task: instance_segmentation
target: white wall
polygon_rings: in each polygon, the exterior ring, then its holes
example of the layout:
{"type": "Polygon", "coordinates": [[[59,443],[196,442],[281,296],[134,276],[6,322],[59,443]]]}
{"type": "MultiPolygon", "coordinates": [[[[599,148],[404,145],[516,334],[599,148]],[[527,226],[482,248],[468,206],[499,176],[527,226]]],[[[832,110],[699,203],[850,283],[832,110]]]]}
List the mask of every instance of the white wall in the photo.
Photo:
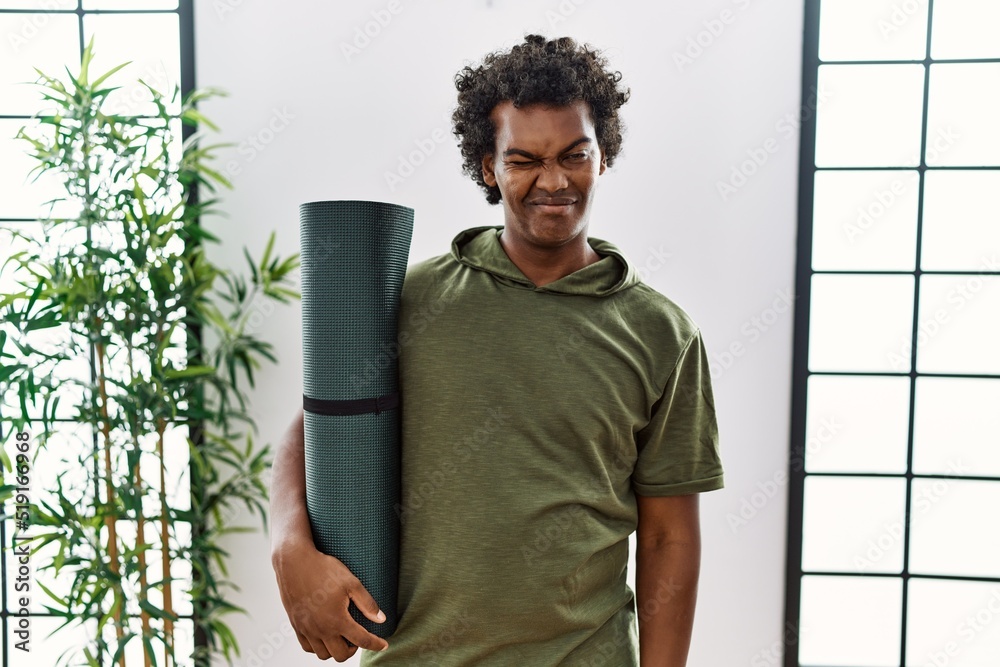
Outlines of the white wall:
{"type": "MultiPolygon", "coordinates": [[[[225,154],[236,189],[224,194],[227,216],[204,221],[224,239],[210,251],[222,263],[242,266],[242,245],[258,255],[270,230],[278,230],[278,247],[283,255],[298,250],[297,204],[313,199],[383,199],[411,206],[417,211],[410,262],[445,252],[455,232],[478,224],[502,224],[502,208],[488,206],[476,186],[460,174],[460,161],[447,118],[456,97],[451,77],[461,66],[494,49],[513,45],[529,30],[552,36],[567,34],[604,49],[633,91],[623,111],[628,130],[621,160],[602,177],[589,234],[618,243],[639,265],[654,261],[653,249],[671,254],[666,264],[650,273],[648,282],[683,306],[700,325],[718,366],[715,379],[727,488],[702,497],[703,561],[691,667],[776,665],[783,624],[786,485],[765,483],[787,467],[793,317],[779,299],[793,289],[798,136],[789,121],[800,114],[802,1],[718,0],[698,3],[579,0],[536,2],[506,0],[421,3],[399,0],[400,11],[350,60],[341,50],[389,0],[348,3],[252,3],[239,0],[200,0],[196,6],[197,84],[226,88],[231,96],[203,105],[203,111],[223,128],[221,140],[242,143],[225,154]],[[384,174],[435,132],[446,140],[394,191],[387,186],[384,174]],[[755,149],[768,160],[736,191],[723,198],[716,187],[755,149]],[[720,355],[737,342],[743,351],[723,369],[720,355]],[[736,526],[732,519],[752,506],[755,516],[736,526]],[[678,64],[675,56],[690,47],[693,60],[678,64]],[[249,138],[258,137],[262,150],[251,149],[249,138]]],[[[243,588],[236,600],[253,614],[231,620],[243,647],[242,664],[310,665],[316,662],[290,634],[271,570],[267,538],[261,534],[231,539],[232,576],[243,588]]],[[[260,333],[276,344],[281,364],[264,368],[253,398],[262,441],[276,444],[301,401],[300,313],[297,306],[277,310],[263,322],[260,333]]]]}

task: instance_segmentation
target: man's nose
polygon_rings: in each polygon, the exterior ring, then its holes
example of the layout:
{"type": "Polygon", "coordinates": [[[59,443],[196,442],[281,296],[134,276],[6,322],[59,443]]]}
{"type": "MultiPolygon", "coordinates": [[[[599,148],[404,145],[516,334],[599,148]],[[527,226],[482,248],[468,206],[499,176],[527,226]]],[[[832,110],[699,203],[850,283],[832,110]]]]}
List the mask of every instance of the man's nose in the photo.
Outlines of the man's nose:
{"type": "Polygon", "coordinates": [[[563,167],[558,164],[543,164],[539,175],[536,182],[536,186],[541,190],[551,193],[556,193],[567,188],[569,184],[569,180],[563,167]]]}

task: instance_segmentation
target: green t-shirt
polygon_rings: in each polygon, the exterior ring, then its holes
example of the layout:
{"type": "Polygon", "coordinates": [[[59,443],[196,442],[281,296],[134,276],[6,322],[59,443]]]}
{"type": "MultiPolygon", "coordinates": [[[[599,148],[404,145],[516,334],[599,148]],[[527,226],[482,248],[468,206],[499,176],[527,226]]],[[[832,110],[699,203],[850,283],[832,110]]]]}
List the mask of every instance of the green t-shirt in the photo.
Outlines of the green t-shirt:
{"type": "Polygon", "coordinates": [[[654,496],[690,494],[724,487],[708,361],[699,328],[679,306],[641,281],[635,268],[611,242],[588,238],[601,260],[538,288],[509,259],[498,240],[502,227],[469,228],[455,236],[450,252],[410,266],[402,290],[398,338],[402,408],[402,487],[398,625],[385,652],[361,651],[364,667],[638,666],[638,635],[634,591],[627,585],[628,537],[638,527],[635,493],[654,496]]]}

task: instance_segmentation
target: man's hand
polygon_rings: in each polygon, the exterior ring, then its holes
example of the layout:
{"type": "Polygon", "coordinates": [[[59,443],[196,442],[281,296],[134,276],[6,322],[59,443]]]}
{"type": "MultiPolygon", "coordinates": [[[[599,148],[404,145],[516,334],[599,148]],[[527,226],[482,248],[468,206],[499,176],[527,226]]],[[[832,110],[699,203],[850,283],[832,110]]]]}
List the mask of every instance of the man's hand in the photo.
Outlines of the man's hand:
{"type": "Polygon", "coordinates": [[[387,648],[388,642],[369,632],[352,618],[348,610],[351,599],[366,617],[378,623],[385,620],[375,600],[361,583],[339,559],[319,552],[311,543],[286,547],[274,553],[272,559],[283,605],[303,650],[314,653],[321,661],[332,657],[338,662],[343,662],[355,654],[359,647],[377,651],[387,648]]]}

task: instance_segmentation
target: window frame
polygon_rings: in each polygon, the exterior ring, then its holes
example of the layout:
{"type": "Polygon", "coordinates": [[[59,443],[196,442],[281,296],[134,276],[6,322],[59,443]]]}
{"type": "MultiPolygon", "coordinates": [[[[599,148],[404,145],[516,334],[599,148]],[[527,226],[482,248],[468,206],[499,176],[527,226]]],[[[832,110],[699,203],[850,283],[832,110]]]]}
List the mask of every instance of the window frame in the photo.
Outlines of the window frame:
{"type": "Polygon", "coordinates": [[[917,379],[923,377],[1000,378],[1000,374],[922,373],[917,371],[918,336],[920,321],[921,275],[1000,275],[997,271],[922,270],[920,261],[923,231],[924,191],[927,171],[962,170],[1000,170],[1000,165],[978,166],[927,166],[926,159],[931,65],[943,63],[983,63],[1000,62],[1000,58],[931,58],[934,0],[928,0],[927,28],[924,57],[919,60],[844,60],[822,61],[819,56],[821,0],[805,0],[802,69],[802,108],[815,108],[820,65],[852,65],[921,64],[924,72],[919,165],[913,166],[878,166],[816,167],[817,114],[813,114],[800,127],[800,153],[797,214],[798,222],[795,279],[796,307],[794,317],[790,440],[783,648],[783,667],[799,667],[801,593],[803,576],[888,577],[901,580],[902,587],[899,665],[906,665],[909,581],[913,579],[968,581],[990,583],[1000,582],[1000,578],[935,574],[911,574],[909,570],[911,531],[910,522],[914,479],[978,480],[1000,483],[1000,477],[977,475],[913,474],[915,406],[917,379]],[[913,271],[845,270],[813,270],[812,263],[815,176],[818,171],[873,170],[879,169],[916,170],[918,175],[915,263],[913,271]],[[812,277],[816,274],[891,275],[914,276],[914,303],[909,372],[810,371],[808,365],[812,277]],[[909,403],[906,463],[905,473],[843,472],[805,472],[807,432],[808,380],[811,375],[905,377],[909,378],[909,403]],[[802,564],[805,479],[807,475],[833,477],[899,478],[906,479],[902,569],[900,573],[804,570],[802,564]]]}
{"type": "MultiPolygon", "coordinates": [[[[183,97],[196,88],[196,77],[194,27],[194,0],[178,0],[178,6],[173,9],[84,9],[82,0],[77,0],[75,9],[48,9],[40,7],[28,7],[27,0],[24,8],[0,8],[0,14],[52,14],[76,16],[80,50],[80,57],[86,44],[83,20],[85,15],[111,14],[122,15],[147,14],[177,14],[179,27],[180,88],[183,97]]],[[[0,651],[0,667],[6,667],[11,664],[11,630],[10,619],[20,617],[9,610],[9,605],[13,596],[8,593],[7,545],[10,538],[5,521],[0,521],[0,542],[4,547],[4,554],[0,561],[0,629],[3,633],[2,651],[0,651]]],[[[189,363],[197,364],[197,354],[202,344],[202,333],[200,329],[193,327],[189,331],[189,363]]],[[[36,223],[39,218],[21,218],[3,217],[4,211],[0,209],[0,226],[36,223]]],[[[190,423],[189,436],[196,446],[203,441],[203,429],[201,423],[190,423]]],[[[207,639],[195,622],[194,648],[207,647],[207,639]]],[[[181,142],[185,142],[198,130],[194,125],[182,124],[181,142]]],[[[0,107],[0,119],[29,121],[33,116],[21,114],[4,114],[0,107]]],[[[199,201],[197,187],[195,182],[189,189],[188,203],[194,205],[199,201]]],[[[56,616],[47,612],[30,612],[28,618],[48,618],[56,616]]],[[[0,441],[5,441],[8,434],[3,433],[4,422],[0,419],[0,441]]],[[[95,373],[93,348],[90,349],[91,374],[95,373]]],[[[197,618],[197,606],[191,615],[180,614],[180,618],[197,618]]],[[[95,431],[94,436],[95,451],[99,448],[98,435],[95,431]]],[[[196,534],[200,526],[192,525],[192,535],[196,534]]],[[[32,639],[39,642],[42,638],[33,632],[32,639]]],[[[98,660],[103,662],[108,656],[98,656],[98,660]]]]}

